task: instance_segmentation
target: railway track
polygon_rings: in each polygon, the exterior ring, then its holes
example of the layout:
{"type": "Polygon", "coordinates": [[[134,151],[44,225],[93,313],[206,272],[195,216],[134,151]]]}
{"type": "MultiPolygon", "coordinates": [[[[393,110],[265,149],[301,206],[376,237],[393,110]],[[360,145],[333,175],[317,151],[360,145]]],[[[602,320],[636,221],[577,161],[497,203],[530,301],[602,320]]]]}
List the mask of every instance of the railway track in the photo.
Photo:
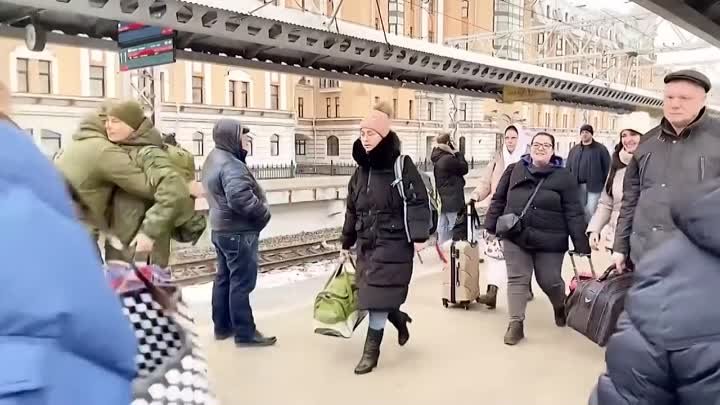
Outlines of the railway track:
{"type": "MultiPolygon", "coordinates": [[[[294,265],[315,262],[337,255],[340,249],[338,238],[327,241],[313,241],[303,242],[287,246],[266,249],[259,252],[259,269],[261,273],[288,267],[294,265]]],[[[216,256],[205,256],[175,263],[171,265],[173,278],[179,285],[184,286],[205,283],[213,280],[216,272],[216,256]]]]}

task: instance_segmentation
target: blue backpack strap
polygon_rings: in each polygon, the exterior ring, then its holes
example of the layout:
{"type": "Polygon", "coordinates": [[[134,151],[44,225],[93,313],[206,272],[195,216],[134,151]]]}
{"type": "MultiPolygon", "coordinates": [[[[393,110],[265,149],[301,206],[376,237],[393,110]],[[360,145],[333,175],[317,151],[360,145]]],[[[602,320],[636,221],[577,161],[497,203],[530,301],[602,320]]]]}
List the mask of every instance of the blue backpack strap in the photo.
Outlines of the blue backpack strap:
{"type": "Polygon", "coordinates": [[[403,178],[404,161],[406,156],[402,154],[396,158],[394,165],[394,169],[395,179],[392,184],[392,186],[396,187],[403,201],[403,205],[404,227],[408,242],[412,242],[410,235],[408,223],[408,218],[407,197],[405,193],[403,178]]]}

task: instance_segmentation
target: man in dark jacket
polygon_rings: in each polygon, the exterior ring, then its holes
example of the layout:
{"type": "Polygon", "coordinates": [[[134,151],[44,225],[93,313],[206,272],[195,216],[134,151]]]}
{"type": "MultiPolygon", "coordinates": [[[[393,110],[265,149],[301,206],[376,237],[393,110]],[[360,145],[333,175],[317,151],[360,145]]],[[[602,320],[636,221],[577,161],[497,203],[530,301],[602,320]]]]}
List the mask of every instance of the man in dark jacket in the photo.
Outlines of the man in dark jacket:
{"type": "Polygon", "coordinates": [[[577,179],[579,185],[580,199],[581,203],[584,207],[586,221],[590,221],[595,211],[609,171],[611,162],[610,155],[606,147],[593,139],[594,130],[591,125],[585,124],[580,129],[580,143],[574,146],[569,153],[567,163],[567,167],[577,179]]]}
{"type": "Polygon", "coordinates": [[[465,197],[464,193],[465,181],[463,176],[468,173],[468,165],[462,153],[454,149],[449,133],[443,133],[436,138],[437,145],[431,153],[431,160],[434,165],[434,173],[436,188],[441,200],[441,212],[438,221],[438,241],[442,243],[452,238],[452,230],[457,218],[458,212],[462,212],[465,205],[465,197]]]}
{"type": "Polygon", "coordinates": [[[256,329],[249,298],[256,285],[258,269],[258,253],[259,233],[270,221],[269,207],[263,191],[246,165],[245,160],[247,153],[243,144],[247,139],[244,135],[250,131],[237,120],[223,119],[216,123],[213,132],[215,147],[208,156],[203,166],[202,180],[209,208],[209,215],[212,232],[212,240],[217,252],[217,273],[213,288],[212,307],[215,337],[220,340],[233,336],[237,346],[261,346],[274,345],[276,337],[265,337],[256,329]]]}
{"type": "Polygon", "coordinates": [[[664,405],[694,405],[717,404],[720,396],[720,314],[718,310],[720,285],[720,212],[720,180],[716,179],[702,185],[692,185],[693,191],[677,188],[669,210],[671,219],[680,232],[645,256],[639,263],[634,283],[626,298],[625,309],[618,323],[618,329],[609,341],[606,353],[607,371],[600,379],[589,403],[593,405],[620,405],[641,404],[664,405]]]}
{"type": "Polygon", "coordinates": [[[628,255],[634,263],[638,263],[646,252],[668,239],[676,228],[670,216],[669,200],[671,195],[677,193],[677,188],[684,185],[697,184],[720,176],[720,120],[708,115],[705,110],[706,94],[710,89],[710,80],[701,73],[690,70],[683,70],[665,76],[664,117],[659,125],[644,135],[627,168],[624,180],[623,200],[616,228],[613,259],[616,265],[623,269],[628,255]]]}

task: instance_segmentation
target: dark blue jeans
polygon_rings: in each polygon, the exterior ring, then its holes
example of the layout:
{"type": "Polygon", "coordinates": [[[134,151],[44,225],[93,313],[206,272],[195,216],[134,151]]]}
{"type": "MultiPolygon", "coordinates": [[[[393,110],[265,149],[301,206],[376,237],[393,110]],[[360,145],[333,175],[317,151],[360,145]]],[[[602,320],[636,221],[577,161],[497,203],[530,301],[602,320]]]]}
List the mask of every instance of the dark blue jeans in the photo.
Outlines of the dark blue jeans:
{"type": "Polygon", "coordinates": [[[235,340],[239,342],[248,341],[253,338],[256,329],[249,299],[250,293],[255,289],[258,273],[258,250],[259,234],[253,232],[230,234],[213,232],[211,238],[217,252],[217,271],[212,294],[212,314],[215,333],[221,335],[234,334],[235,340]]]}

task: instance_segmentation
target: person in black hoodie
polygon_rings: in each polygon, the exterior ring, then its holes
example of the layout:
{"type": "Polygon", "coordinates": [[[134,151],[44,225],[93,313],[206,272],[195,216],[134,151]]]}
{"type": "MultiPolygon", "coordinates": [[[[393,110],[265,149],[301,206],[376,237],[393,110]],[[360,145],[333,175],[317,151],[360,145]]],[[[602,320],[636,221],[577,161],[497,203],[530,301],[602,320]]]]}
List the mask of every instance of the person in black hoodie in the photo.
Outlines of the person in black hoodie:
{"type": "Polygon", "coordinates": [[[212,314],[216,339],[221,340],[233,337],[237,346],[268,346],[276,343],[276,337],[265,336],[257,330],[249,300],[249,296],[256,286],[258,267],[259,233],[269,222],[271,215],[265,194],[245,163],[247,152],[243,144],[247,139],[244,135],[249,132],[238,120],[221,119],[213,127],[213,136],[215,147],[208,156],[202,168],[202,180],[209,208],[209,216],[212,233],[211,238],[217,252],[217,272],[213,286],[212,301],[212,314]]]}
{"type": "Polygon", "coordinates": [[[488,232],[502,238],[508,276],[508,302],[510,321],[504,340],[506,345],[514,345],[524,338],[523,325],[528,294],[528,287],[534,269],[538,284],[552,302],[557,326],[565,326],[565,286],[561,273],[564,256],[568,249],[568,236],[571,236],[576,252],[590,255],[589,241],[585,233],[586,224],[582,207],[579,200],[577,183],[570,172],[562,166],[562,159],[554,154],[555,140],[551,134],[541,132],[532,137],[530,154],[523,156],[519,162],[509,165],[501,178],[486,214],[485,227],[488,232]],[[511,213],[521,217],[519,231],[511,235],[498,235],[496,231],[499,217],[511,213]],[[524,216],[521,214],[537,187],[537,191],[524,216]]]}
{"type": "Polygon", "coordinates": [[[680,187],[669,202],[671,219],[679,231],[673,232],[673,237],[649,250],[637,264],[633,284],[626,297],[625,308],[617,323],[617,329],[608,342],[606,353],[607,371],[600,378],[590,400],[590,405],[620,405],[641,404],[664,405],[694,405],[717,404],[720,396],[720,313],[717,309],[720,302],[720,232],[720,178],[706,183],[680,187]]]}
{"type": "Polygon", "coordinates": [[[377,366],[385,324],[388,320],[398,329],[398,343],[403,346],[409,339],[408,323],[412,319],[399,309],[406,299],[413,270],[414,243],[424,243],[429,237],[430,210],[427,192],[420,174],[410,158],[405,156],[402,183],[407,199],[407,222],[404,213],[404,203],[399,191],[395,186],[394,164],[400,155],[400,139],[390,128],[390,118],[392,110],[387,103],[380,103],[361,123],[361,136],[353,145],[352,155],[358,166],[349,182],[346,214],[342,234],[342,257],[355,244],[357,249],[357,281],[359,310],[369,310],[369,327],[361,360],[355,368],[356,375],[368,373],[377,366]]]}
{"type": "Polygon", "coordinates": [[[431,159],[434,165],[434,175],[436,187],[441,199],[441,212],[438,222],[438,242],[442,243],[452,238],[452,231],[457,219],[458,212],[464,212],[465,204],[465,196],[464,192],[465,182],[464,177],[468,172],[468,164],[462,153],[454,149],[449,133],[443,133],[436,138],[437,147],[432,150],[431,159]]]}

